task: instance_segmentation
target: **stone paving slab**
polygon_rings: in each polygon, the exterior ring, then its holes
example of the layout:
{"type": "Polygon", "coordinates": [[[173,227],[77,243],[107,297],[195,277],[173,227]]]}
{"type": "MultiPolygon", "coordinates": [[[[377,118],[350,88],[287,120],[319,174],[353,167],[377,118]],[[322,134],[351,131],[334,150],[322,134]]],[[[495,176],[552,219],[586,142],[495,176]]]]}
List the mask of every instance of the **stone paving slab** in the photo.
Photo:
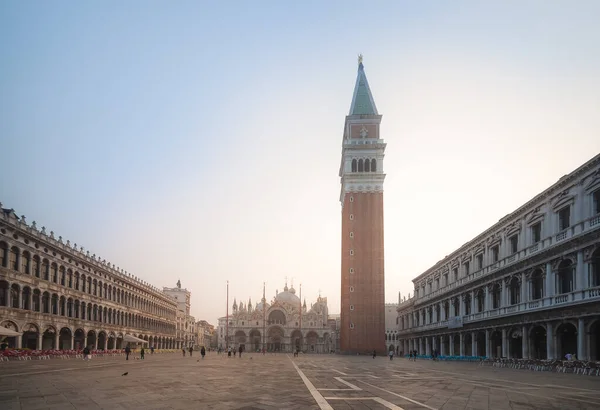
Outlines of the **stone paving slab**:
{"type": "Polygon", "coordinates": [[[69,409],[245,409],[388,409],[415,410],[419,409],[474,410],[600,409],[600,377],[513,370],[479,366],[475,363],[454,363],[423,361],[412,362],[402,359],[371,358],[366,356],[306,355],[295,358],[282,354],[249,354],[240,359],[209,353],[205,359],[174,354],[147,355],[145,360],[125,360],[121,357],[113,357],[85,362],[81,360],[61,360],[10,362],[0,362],[0,410],[69,409]],[[310,390],[301,377],[300,372],[312,386],[310,390]],[[315,397],[324,398],[319,407],[315,397]]]}

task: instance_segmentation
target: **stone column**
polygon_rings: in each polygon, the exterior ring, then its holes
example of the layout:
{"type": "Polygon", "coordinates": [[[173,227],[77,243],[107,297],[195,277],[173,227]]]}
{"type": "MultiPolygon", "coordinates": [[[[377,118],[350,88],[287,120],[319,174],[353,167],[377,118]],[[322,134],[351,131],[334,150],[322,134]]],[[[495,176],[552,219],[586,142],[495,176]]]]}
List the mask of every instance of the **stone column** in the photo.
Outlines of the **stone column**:
{"type": "Polygon", "coordinates": [[[476,309],[475,310],[476,305],[475,300],[475,293],[476,292],[472,291],[470,293],[471,298],[470,303],[471,301],[471,310],[470,308],[471,314],[475,313],[476,309]]]}
{"type": "Polygon", "coordinates": [[[448,319],[445,316],[445,312],[443,307],[443,303],[441,301],[439,305],[440,307],[440,311],[441,321],[444,321],[448,319]]]}
{"type": "Polygon", "coordinates": [[[37,342],[36,349],[38,350],[42,350],[42,343],[43,335],[42,333],[38,333],[37,338],[37,342]]]}
{"type": "Polygon", "coordinates": [[[577,359],[582,360],[588,360],[588,356],[586,346],[585,340],[586,336],[585,327],[585,323],[583,318],[578,319],[577,338],[577,359]]]}
{"type": "Polygon", "coordinates": [[[521,273],[521,282],[520,295],[521,303],[524,303],[528,301],[528,282],[525,273],[523,273],[525,272],[521,273]]]}
{"type": "Polygon", "coordinates": [[[18,349],[22,348],[22,339],[23,335],[22,334],[20,335],[15,337],[16,341],[16,348],[18,348],[18,349]]]}
{"type": "Polygon", "coordinates": [[[455,335],[451,334],[449,336],[449,354],[450,356],[454,356],[454,336],[455,335]]]}
{"type": "Polygon", "coordinates": [[[465,356],[465,348],[464,333],[459,333],[459,344],[460,356],[465,356]]]}
{"type": "Polygon", "coordinates": [[[553,327],[552,323],[548,322],[546,325],[546,341],[547,359],[554,359],[555,356],[554,351],[554,336],[553,327]]]}
{"type": "Polygon", "coordinates": [[[554,274],[552,271],[552,267],[551,263],[547,263],[546,266],[546,292],[543,296],[550,296],[550,297],[554,296],[555,292],[554,291],[554,274]]]}
{"type": "Polygon", "coordinates": [[[425,339],[425,354],[427,355],[431,355],[430,339],[431,338],[427,337],[425,339]]]}
{"type": "Polygon", "coordinates": [[[59,337],[60,337],[59,333],[57,333],[53,336],[55,337],[54,344],[54,349],[60,349],[60,341],[59,337]]]}
{"type": "Polygon", "coordinates": [[[490,301],[490,297],[489,286],[486,285],[484,289],[484,310],[489,312],[491,304],[490,301]]]}
{"type": "Polygon", "coordinates": [[[471,342],[472,340],[471,347],[471,356],[478,356],[477,347],[477,340],[476,336],[477,336],[475,332],[472,332],[471,335],[471,342]]]}
{"type": "Polygon", "coordinates": [[[508,351],[509,353],[508,345],[508,341],[507,332],[506,328],[503,328],[502,331],[502,357],[509,358],[509,356],[508,351]]]}
{"type": "Polygon", "coordinates": [[[486,357],[490,358],[490,331],[491,330],[487,329],[485,331],[485,351],[486,357]]]}
{"type": "Polygon", "coordinates": [[[84,339],[83,346],[81,346],[82,349],[86,347],[88,343],[87,342],[87,334],[85,334],[84,339]]]}
{"type": "Polygon", "coordinates": [[[465,315],[466,311],[465,302],[466,304],[465,295],[464,294],[459,296],[459,314],[461,317],[465,315]]]}
{"type": "Polygon", "coordinates": [[[75,348],[74,343],[74,336],[72,333],[71,338],[71,342],[70,349],[73,350],[75,348]]]}
{"type": "Polygon", "coordinates": [[[522,326],[522,358],[525,359],[529,359],[529,343],[528,330],[526,326],[522,326]]]}
{"type": "Polygon", "coordinates": [[[576,281],[574,288],[578,290],[582,290],[588,288],[588,278],[584,266],[583,251],[581,250],[577,252],[577,261],[575,273],[576,281]]]}
{"type": "Polygon", "coordinates": [[[439,340],[440,346],[440,355],[445,356],[445,354],[446,354],[444,345],[443,340],[443,336],[440,336],[439,340]]]}
{"type": "Polygon", "coordinates": [[[423,338],[419,338],[419,355],[423,355],[424,353],[423,338]]]}

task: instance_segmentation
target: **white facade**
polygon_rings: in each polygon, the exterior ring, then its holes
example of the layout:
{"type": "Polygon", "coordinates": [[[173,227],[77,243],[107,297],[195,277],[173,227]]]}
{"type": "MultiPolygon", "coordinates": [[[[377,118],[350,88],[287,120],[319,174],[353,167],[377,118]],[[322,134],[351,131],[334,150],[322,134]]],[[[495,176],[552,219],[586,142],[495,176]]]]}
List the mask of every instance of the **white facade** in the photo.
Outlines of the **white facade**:
{"type": "Polygon", "coordinates": [[[398,329],[398,314],[397,310],[399,305],[395,303],[385,303],[385,323],[386,343],[388,351],[392,350],[398,353],[399,351],[398,347],[399,343],[397,339],[398,329]]]}
{"type": "Polygon", "coordinates": [[[598,155],[516,210],[414,279],[415,295],[398,306],[398,340],[403,351],[416,350],[421,354],[431,354],[434,349],[443,355],[454,355],[525,358],[563,358],[567,353],[576,354],[581,359],[600,359],[600,155],[598,155]]]}
{"type": "Polygon", "coordinates": [[[181,284],[178,280],[177,287],[173,288],[164,287],[163,292],[177,302],[176,335],[177,348],[197,346],[197,336],[196,321],[194,317],[190,315],[191,303],[191,292],[185,288],[181,288],[181,284]]]}
{"type": "Polygon", "coordinates": [[[332,343],[332,333],[328,320],[328,313],[327,298],[319,296],[316,302],[307,310],[306,301],[302,304],[293,287],[288,288],[286,283],[283,292],[277,292],[271,303],[267,303],[263,292],[263,299],[254,308],[250,299],[247,304],[234,302],[228,325],[226,316],[219,318],[218,331],[218,347],[223,348],[232,347],[237,349],[240,345],[247,351],[259,351],[263,349],[272,352],[291,352],[297,348],[305,352],[324,353],[336,349],[332,343]]]}

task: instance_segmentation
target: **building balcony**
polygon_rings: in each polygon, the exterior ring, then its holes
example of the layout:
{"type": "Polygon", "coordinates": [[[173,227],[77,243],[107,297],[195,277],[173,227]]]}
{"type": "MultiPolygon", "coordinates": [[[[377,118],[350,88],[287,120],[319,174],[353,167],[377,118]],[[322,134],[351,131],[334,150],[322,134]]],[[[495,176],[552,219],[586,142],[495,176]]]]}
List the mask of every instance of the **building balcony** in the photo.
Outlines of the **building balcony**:
{"type": "MultiPolygon", "coordinates": [[[[545,310],[554,307],[559,307],[595,301],[600,301],[600,286],[582,290],[578,290],[564,294],[549,296],[540,299],[523,302],[516,304],[467,315],[463,315],[463,324],[467,324],[479,322],[492,319],[545,310]]],[[[400,335],[448,328],[448,320],[438,321],[420,326],[398,331],[400,335]]]]}

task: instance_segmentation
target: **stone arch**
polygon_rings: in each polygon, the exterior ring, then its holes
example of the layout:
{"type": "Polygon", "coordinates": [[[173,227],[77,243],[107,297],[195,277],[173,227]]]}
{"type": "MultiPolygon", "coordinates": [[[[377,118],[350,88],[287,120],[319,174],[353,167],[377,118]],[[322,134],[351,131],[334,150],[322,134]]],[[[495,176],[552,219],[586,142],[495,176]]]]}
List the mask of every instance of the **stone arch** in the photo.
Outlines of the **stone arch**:
{"type": "Polygon", "coordinates": [[[533,359],[547,359],[547,328],[543,325],[538,324],[529,329],[530,356],[533,359]]]}
{"type": "Polygon", "coordinates": [[[33,350],[38,350],[38,342],[39,332],[40,326],[34,323],[29,322],[22,327],[21,331],[23,332],[22,339],[22,347],[27,348],[33,350]]]}
{"type": "Polygon", "coordinates": [[[59,333],[59,340],[58,349],[61,350],[68,350],[73,349],[73,347],[71,341],[72,332],[70,328],[68,327],[62,327],[59,333]]]}
{"type": "Polygon", "coordinates": [[[377,172],[377,160],[375,159],[371,159],[371,164],[370,169],[371,167],[371,172],[377,172]]]}
{"type": "Polygon", "coordinates": [[[262,342],[261,333],[260,331],[256,329],[252,329],[249,334],[249,342],[251,346],[252,350],[256,352],[261,350],[262,346],[262,342]]]}
{"type": "Polygon", "coordinates": [[[106,350],[107,344],[107,335],[105,331],[104,330],[100,330],[98,334],[98,338],[97,349],[99,349],[106,350]]]}
{"type": "Polygon", "coordinates": [[[560,261],[557,268],[557,293],[560,294],[571,293],[574,289],[574,264],[572,260],[567,258],[560,261]]]}
{"type": "Polygon", "coordinates": [[[586,334],[589,335],[589,343],[588,347],[589,357],[588,359],[591,360],[600,361],[600,317],[595,317],[588,323],[586,334]]]}
{"type": "Polygon", "coordinates": [[[268,343],[267,350],[274,352],[281,351],[283,347],[285,332],[281,326],[271,326],[267,332],[268,343]]]}
{"type": "Polygon", "coordinates": [[[4,280],[0,280],[0,306],[2,306],[9,307],[10,285],[8,281],[4,280]]]}
{"type": "Polygon", "coordinates": [[[558,359],[563,360],[568,353],[578,355],[577,344],[577,333],[578,331],[576,323],[569,321],[565,321],[557,326],[555,331],[556,341],[556,350],[558,359]]]}
{"type": "Polygon", "coordinates": [[[77,350],[82,350],[85,346],[85,338],[86,334],[84,330],[85,329],[79,328],[75,330],[74,335],[74,349],[77,350]]]}
{"type": "Polygon", "coordinates": [[[57,344],[58,340],[58,335],[57,330],[53,325],[48,325],[45,329],[42,336],[42,350],[56,349],[58,348],[57,344]]]}
{"type": "Polygon", "coordinates": [[[306,339],[305,337],[307,347],[310,352],[316,352],[318,348],[317,349],[318,341],[318,334],[314,331],[310,330],[306,335],[306,339]]]}
{"type": "Polygon", "coordinates": [[[268,324],[270,325],[277,324],[281,325],[285,325],[287,321],[286,316],[284,312],[278,309],[277,309],[270,312],[268,318],[268,324]]]}
{"type": "Polygon", "coordinates": [[[295,329],[291,334],[290,339],[292,349],[296,350],[303,350],[304,345],[303,341],[303,337],[302,333],[299,329],[295,329]]]}
{"type": "Polygon", "coordinates": [[[87,346],[88,346],[92,349],[96,349],[97,345],[97,334],[95,330],[89,330],[87,333],[87,346]]]}
{"type": "Polygon", "coordinates": [[[108,339],[107,348],[109,350],[114,350],[116,347],[116,336],[114,332],[110,332],[108,335],[108,339]]]}
{"type": "Polygon", "coordinates": [[[8,267],[9,254],[9,250],[10,248],[7,242],[1,241],[0,242],[0,267],[8,267]]]}

